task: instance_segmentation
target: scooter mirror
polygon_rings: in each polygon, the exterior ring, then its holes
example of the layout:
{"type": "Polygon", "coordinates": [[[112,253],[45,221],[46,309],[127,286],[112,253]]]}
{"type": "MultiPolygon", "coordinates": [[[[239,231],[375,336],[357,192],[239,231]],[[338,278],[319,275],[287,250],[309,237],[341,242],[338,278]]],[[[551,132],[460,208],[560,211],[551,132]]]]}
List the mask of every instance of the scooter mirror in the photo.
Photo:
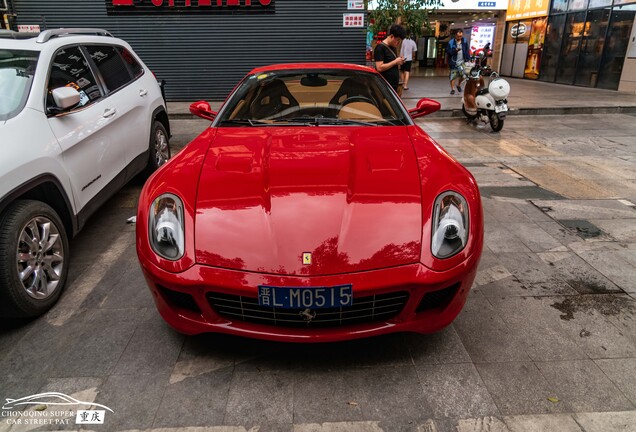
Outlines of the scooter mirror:
{"type": "Polygon", "coordinates": [[[413,119],[427,115],[433,113],[441,109],[441,104],[434,100],[428,98],[424,98],[419,100],[415,108],[409,110],[409,113],[413,119]]]}

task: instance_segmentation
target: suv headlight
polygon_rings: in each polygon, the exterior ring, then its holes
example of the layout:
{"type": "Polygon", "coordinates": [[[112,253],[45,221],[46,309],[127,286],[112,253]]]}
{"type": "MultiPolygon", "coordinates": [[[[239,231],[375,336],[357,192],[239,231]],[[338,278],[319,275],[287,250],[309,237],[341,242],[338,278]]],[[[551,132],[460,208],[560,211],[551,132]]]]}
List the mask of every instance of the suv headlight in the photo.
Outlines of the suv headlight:
{"type": "Polygon", "coordinates": [[[465,247],[468,237],[469,218],[467,202],[460,194],[450,191],[441,194],[436,198],[433,214],[431,249],[434,256],[441,259],[448,258],[458,253],[465,247]]]}
{"type": "Polygon", "coordinates": [[[149,237],[151,246],[155,253],[166,259],[175,261],[181,258],[184,254],[184,228],[183,205],[181,200],[176,195],[170,194],[163,194],[155,199],[150,207],[149,216],[149,237]]]}

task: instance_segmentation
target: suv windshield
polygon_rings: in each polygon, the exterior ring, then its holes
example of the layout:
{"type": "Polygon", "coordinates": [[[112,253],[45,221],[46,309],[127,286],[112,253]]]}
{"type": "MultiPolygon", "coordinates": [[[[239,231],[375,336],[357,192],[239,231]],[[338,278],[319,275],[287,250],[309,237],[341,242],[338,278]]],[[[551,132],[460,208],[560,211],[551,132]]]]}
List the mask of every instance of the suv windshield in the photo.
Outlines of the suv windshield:
{"type": "Polygon", "coordinates": [[[0,121],[5,121],[17,115],[23,108],[29,94],[39,54],[38,52],[30,51],[12,50],[0,49],[0,121]]]}
{"type": "Polygon", "coordinates": [[[228,102],[216,121],[216,126],[225,127],[302,126],[340,125],[345,126],[386,126],[410,124],[410,118],[389,87],[379,74],[364,71],[343,69],[315,69],[274,71],[248,76],[239,86],[228,102]]]}

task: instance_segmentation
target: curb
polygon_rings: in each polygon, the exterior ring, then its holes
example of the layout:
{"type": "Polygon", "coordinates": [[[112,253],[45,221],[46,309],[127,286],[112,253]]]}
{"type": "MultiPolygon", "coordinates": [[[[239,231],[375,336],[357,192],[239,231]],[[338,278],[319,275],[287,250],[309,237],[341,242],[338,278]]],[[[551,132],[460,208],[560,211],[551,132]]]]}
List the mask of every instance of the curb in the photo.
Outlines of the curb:
{"type": "MultiPolygon", "coordinates": [[[[506,113],[510,116],[527,116],[550,115],[567,115],[612,114],[636,114],[636,106],[618,106],[614,107],[560,107],[538,108],[512,108],[506,113]]],[[[461,109],[443,109],[428,116],[438,118],[465,118],[461,109]]],[[[169,120],[195,120],[200,118],[189,113],[169,113],[169,120]]]]}

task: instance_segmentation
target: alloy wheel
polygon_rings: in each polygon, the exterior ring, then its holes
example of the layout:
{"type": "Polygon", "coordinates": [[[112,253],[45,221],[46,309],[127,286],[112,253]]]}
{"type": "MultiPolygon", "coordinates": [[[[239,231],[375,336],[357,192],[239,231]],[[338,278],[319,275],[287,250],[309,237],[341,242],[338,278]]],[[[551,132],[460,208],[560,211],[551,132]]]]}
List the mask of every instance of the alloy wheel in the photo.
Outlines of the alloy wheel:
{"type": "Polygon", "coordinates": [[[168,161],[169,157],[168,139],[163,131],[158,127],[155,133],[155,141],[154,145],[155,153],[155,158],[157,167],[161,166],[168,161]]]}

